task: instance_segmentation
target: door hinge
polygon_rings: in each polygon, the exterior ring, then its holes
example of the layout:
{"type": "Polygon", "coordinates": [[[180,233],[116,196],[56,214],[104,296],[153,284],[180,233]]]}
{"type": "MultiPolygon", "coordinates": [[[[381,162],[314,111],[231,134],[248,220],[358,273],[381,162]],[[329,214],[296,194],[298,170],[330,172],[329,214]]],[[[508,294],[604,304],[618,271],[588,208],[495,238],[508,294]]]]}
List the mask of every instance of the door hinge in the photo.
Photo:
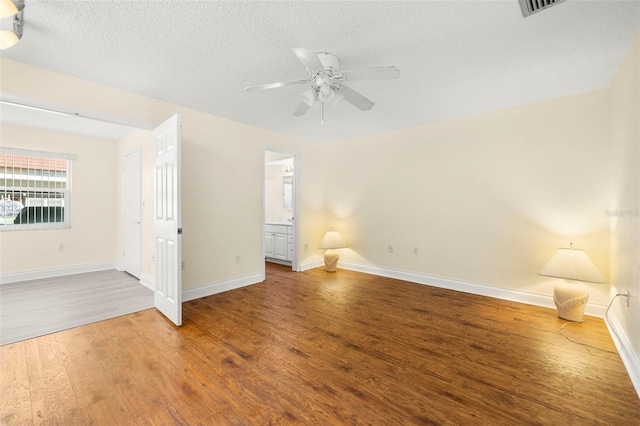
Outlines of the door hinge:
{"type": "Polygon", "coordinates": [[[179,236],[180,235],[181,235],[183,231],[182,232],[182,228],[178,228],[177,232],[179,236]]]}

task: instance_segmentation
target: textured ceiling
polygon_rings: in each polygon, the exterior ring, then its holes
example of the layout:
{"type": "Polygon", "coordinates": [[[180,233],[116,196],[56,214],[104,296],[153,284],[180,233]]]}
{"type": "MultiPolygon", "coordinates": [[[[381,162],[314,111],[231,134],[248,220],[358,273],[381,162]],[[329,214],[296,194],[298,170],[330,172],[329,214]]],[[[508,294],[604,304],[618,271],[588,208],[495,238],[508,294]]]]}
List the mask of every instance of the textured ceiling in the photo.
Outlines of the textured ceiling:
{"type": "Polygon", "coordinates": [[[517,0],[479,1],[86,1],[26,0],[24,34],[20,43],[1,53],[4,57],[218,115],[227,118],[311,140],[325,142],[378,133],[521,104],[608,87],[640,23],[640,1],[614,1],[569,0],[524,20],[517,0]],[[377,104],[365,113],[345,102],[325,110],[325,125],[320,125],[320,111],[312,109],[303,117],[291,116],[305,87],[288,87],[258,92],[244,92],[244,86],[306,78],[306,69],[291,51],[294,46],[333,53],[341,59],[341,69],[394,65],[401,70],[400,80],[352,82],[350,86],[377,104]]]}

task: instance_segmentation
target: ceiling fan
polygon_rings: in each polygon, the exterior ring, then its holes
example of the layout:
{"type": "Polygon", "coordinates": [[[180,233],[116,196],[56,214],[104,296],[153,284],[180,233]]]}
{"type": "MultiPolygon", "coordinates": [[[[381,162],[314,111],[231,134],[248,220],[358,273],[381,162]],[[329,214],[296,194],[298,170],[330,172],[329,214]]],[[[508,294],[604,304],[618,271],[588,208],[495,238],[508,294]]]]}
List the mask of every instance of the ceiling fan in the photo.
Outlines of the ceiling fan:
{"type": "Polygon", "coordinates": [[[372,101],[345,85],[348,81],[367,80],[398,79],[400,72],[395,66],[380,67],[339,71],[339,58],[331,53],[317,52],[302,48],[293,48],[294,52],[308,70],[308,78],[247,87],[245,91],[254,91],[296,85],[310,85],[309,89],[302,93],[300,103],[293,113],[294,116],[303,116],[310,107],[321,107],[324,118],[324,103],[336,104],[343,99],[363,111],[371,109],[374,105],[372,101]]]}

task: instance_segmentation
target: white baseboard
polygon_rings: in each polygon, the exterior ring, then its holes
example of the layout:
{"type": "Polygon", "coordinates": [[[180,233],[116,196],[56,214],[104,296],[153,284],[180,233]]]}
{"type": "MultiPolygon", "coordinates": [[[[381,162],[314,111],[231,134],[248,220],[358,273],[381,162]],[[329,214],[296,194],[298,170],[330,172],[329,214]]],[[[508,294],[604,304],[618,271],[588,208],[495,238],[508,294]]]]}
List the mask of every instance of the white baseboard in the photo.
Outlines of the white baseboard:
{"type": "Polygon", "coordinates": [[[192,300],[239,288],[265,281],[265,277],[261,274],[256,274],[248,276],[226,281],[216,283],[193,289],[183,290],[182,295],[183,302],[192,300]]]}
{"type": "MultiPolygon", "coordinates": [[[[402,280],[415,283],[490,297],[538,306],[556,309],[551,295],[543,295],[496,287],[488,285],[430,276],[417,273],[377,267],[372,265],[345,262],[339,262],[338,267],[344,269],[402,280]]],[[[588,303],[585,310],[585,314],[603,319],[606,307],[602,305],[592,304],[588,303]]]]}
{"type": "Polygon", "coordinates": [[[77,265],[42,269],[26,271],[5,273],[0,274],[0,285],[5,284],[24,281],[62,276],[83,273],[99,271],[104,270],[115,269],[116,265],[115,262],[104,262],[98,263],[77,265]]]}
{"type": "Polygon", "coordinates": [[[640,359],[633,349],[633,347],[626,334],[615,316],[610,315],[605,321],[614,342],[637,393],[640,398],[640,359]]]}
{"type": "Polygon", "coordinates": [[[155,286],[155,280],[154,278],[144,274],[141,274],[140,279],[140,283],[146,287],[154,291],[155,291],[156,287],[155,286]]]}
{"type": "Polygon", "coordinates": [[[322,257],[318,257],[314,256],[303,262],[301,262],[300,267],[301,271],[305,271],[311,269],[325,265],[322,257]]]}

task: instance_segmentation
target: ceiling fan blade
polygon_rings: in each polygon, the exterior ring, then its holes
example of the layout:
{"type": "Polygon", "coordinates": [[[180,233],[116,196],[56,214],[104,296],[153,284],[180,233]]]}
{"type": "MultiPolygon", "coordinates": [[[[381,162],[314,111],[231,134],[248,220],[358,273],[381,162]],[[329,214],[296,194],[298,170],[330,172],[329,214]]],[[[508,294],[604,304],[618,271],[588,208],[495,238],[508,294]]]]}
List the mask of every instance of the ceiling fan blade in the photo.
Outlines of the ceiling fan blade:
{"type": "Polygon", "coordinates": [[[310,107],[309,105],[304,102],[301,102],[296,109],[293,114],[295,116],[301,116],[305,114],[310,107]]]}
{"type": "Polygon", "coordinates": [[[371,101],[357,92],[346,86],[343,85],[339,87],[338,92],[343,95],[345,100],[358,108],[363,111],[371,109],[375,104],[371,101]]]}
{"type": "Polygon", "coordinates": [[[324,67],[320,61],[316,52],[307,49],[301,48],[292,48],[294,52],[303,63],[306,67],[309,72],[314,71],[324,71],[324,67]]]}
{"type": "Polygon", "coordinates": [[[348,70],[339,72],[349,81],[358,80],[374,80],[391,79],[395,79],[399,78],[400,72],[395,66],[389,66],[387,67],[381,67],[362,69],[348,70]]]}
{"type": "Polygon", "coordinates": [[[267,89],[278,88],[288,86],[305,84],[312,83],[312,81],[308,79],[303,80],[296,80],[279,82],[255,86],[249,86],[245,88],[245,91],[255,91],[267,89]]]}

